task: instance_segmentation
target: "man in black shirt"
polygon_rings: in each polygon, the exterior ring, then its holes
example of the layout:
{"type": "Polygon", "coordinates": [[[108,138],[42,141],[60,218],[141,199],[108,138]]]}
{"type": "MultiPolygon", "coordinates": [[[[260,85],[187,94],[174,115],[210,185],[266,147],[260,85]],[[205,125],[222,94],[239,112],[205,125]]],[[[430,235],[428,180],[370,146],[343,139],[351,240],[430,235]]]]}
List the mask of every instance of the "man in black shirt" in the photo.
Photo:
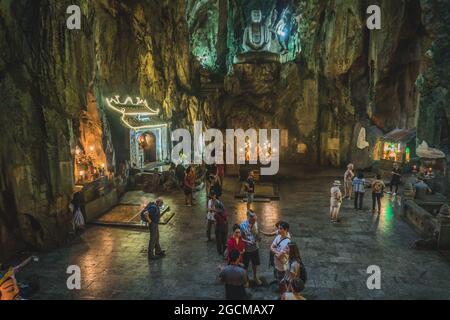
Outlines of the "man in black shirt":
{"type": "Polygon", "coordinates": [[[165,256],[165,251],[161,249],[159,241],[159,229],[160,213],[160,209],[163,204],[163,200],[159,197],[155,202],[150,204],[146,209],[145,216],[149,225],[150,237],[148,249],[148,259],[155,260],[161,258],[165,256]]]}

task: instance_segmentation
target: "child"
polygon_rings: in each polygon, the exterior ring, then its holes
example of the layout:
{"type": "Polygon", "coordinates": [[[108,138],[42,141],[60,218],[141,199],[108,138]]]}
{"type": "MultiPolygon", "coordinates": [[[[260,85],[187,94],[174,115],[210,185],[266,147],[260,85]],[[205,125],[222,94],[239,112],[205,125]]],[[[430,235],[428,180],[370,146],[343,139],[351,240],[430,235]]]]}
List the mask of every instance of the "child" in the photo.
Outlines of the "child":
{"type": "Polygon", "coordinates": [[[340,181],[335,181],[332,188],[331,187],[330,208],[330,214],[331,222],[333,223],[337,223],[338,221],[338,216],[342,201],[342,194],[339,187],[341,186],[341,185],[340,181]]]}

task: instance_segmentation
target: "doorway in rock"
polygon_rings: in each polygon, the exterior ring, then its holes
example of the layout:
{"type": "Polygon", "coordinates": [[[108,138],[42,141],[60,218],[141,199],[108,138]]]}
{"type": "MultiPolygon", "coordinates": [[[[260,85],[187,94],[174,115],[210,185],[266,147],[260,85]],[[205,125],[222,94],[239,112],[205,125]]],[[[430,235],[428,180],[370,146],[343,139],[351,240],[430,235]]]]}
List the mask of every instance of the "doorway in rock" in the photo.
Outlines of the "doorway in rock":
{"type": "Polygon", "coordinates": [[[149,131],[147,131],[142,134],[139,138],[139,147],[143,150],[144,160],[144,164],[156,162],[157,160],[157,149],[156,145],[157,143],[155,134],[149,131]]]}

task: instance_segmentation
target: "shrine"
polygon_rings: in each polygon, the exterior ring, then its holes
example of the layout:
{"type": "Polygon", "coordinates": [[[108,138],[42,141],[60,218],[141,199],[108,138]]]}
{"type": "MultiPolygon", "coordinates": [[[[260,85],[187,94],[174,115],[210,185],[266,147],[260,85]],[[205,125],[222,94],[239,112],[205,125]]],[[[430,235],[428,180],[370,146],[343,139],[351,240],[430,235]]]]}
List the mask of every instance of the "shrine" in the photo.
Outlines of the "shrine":
{"type": "Polygon", "coordinates": [[[156,102],[152,100],[143,99],[139,97],[134,98],[130,97],[123,99],[118,95],[111,98],[106,98],[106,105],[113,110],[121,114],[121,122],[125,127],[129,128],[130,163],[132,167],[142,169],[148,166],[152,166],[169,160],[170,156],[168,131],[169,123],[163,121],[159,116],[161,107],[156,102]],[[151,105],[147,102],[151,101],[151,105]]]}

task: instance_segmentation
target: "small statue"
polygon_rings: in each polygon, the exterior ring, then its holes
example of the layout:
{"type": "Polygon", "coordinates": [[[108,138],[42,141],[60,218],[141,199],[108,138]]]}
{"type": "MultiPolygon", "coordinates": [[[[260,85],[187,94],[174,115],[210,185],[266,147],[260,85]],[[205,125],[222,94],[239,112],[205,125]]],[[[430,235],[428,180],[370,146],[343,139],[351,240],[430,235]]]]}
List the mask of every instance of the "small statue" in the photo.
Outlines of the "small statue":
{"type": "Polygon", "coordinates": [[[369,147],[369,142],[367,142],[366,137],[366,130],[363,126],[360,130],[357,141],[357,147],[362,150],[368,147],[369,147]]]}
{"type": "Polygon", "coordinates": [[[251,24],[245,28],[244,32],[243,41],[243,48],[245,52],[249,52],[270,51],[271,37],[271,33],[269,29],[262,21],[262,14],[261,10],[251,10],[251,24]]]}

